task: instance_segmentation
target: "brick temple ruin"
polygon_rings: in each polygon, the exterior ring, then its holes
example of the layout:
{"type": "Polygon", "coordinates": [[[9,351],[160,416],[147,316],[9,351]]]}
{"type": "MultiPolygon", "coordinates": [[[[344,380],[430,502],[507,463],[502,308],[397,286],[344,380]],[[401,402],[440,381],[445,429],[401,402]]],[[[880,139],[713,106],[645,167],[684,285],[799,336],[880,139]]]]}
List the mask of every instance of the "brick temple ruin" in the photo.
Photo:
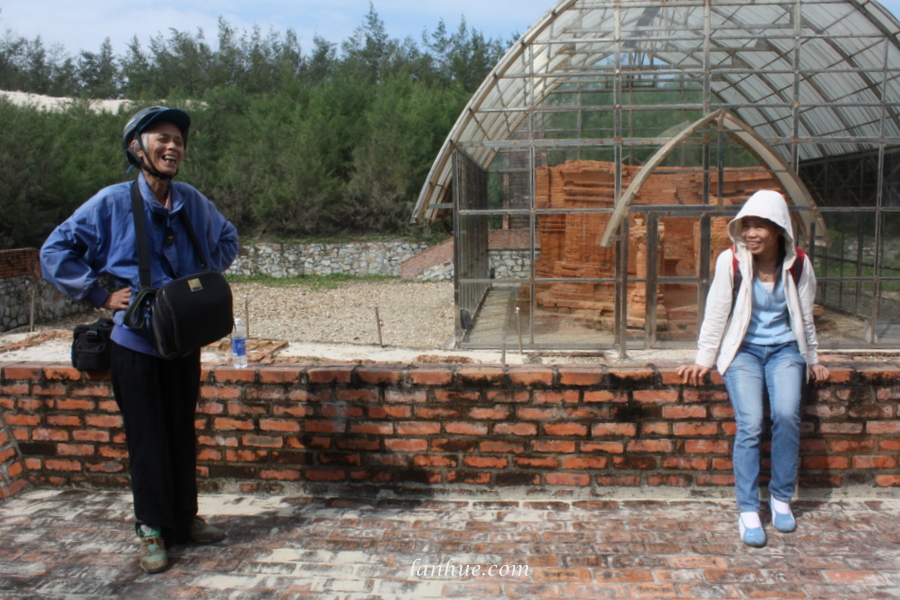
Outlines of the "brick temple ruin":
{"type": "MultiPolygon", "coordinates": [[[[539,215],[540,253],[534,271],[537,278],[615,278],[615,247],[602,248],[600,241],[611,214],[574,213],[539,215]]],[[[537,168],[535,208],[563,210],[615,208],[615,163],[583,160],[567,162],[558,166],[537,168]]],[[[535,297],[537,309],[564,314],[567,322],[573,325],[608,331],[614,330],[614,283],[568,283],[539,284],[535,297]]],[[[658,276],[697,276],[699,272],[700,221],[692,217],[662,217],[658,220],[658,276]]],[[[651,175],[634,199],[632,205],[702,205],[703,170],[666,167],[651,175]]],[[[659,286],[657,301],[657,330],[677,337],[679,331],[692,335],[698,325],[696,287],[669,284],[659,286]]],[[[773,174],[758,169],[731,169],[723,175],[723,200],[726,205],[740,205],[758,189],[784,190],[773,174]]],[[[642,212],[629,215],[628,252],[628,279],[644,279],[647,275],[646,222],[642,212]]],[[[628,285],[627,322],[629,328],[644,329],[647,301],[645,283],[628,285]]],[[[731,245],[727,232],[728,217],[713,217],[711,225],[712,265],[717,254],[731,245]]],[[[623,190],[639,172],[641,167],[622,165],[623,190]]],[[[718,174],[710,173],[710,189],[718,189],[718,174]]]]}

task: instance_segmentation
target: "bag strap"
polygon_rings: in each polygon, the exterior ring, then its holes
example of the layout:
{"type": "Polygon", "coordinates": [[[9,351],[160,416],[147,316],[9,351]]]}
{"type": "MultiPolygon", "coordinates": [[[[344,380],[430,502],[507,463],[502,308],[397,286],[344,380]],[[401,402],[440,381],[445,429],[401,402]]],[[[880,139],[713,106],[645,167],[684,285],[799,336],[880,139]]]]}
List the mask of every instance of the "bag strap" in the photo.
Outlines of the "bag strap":
{"type": "MultiPolygon", "coordinates": [[[[129,328],[140,329],[145,325],[144,312],[141,307],[155,296],[156,290],[152,287],[152,272],[149,257],[149,248],[144,211],[144,202],[139,189],[139,180],[135,179],[131,186],[131,201],[136,243],[139,265],[139,276],[141,289],[125,314],[124,321],[129,328]]],[[[190,238],[195,251],[204,270],[208,270],[208,264],[186,211],[182,209],[179,213],[190,238]]]]}
{"type": "Polygon", "coordinates": [[[140,193],[139,186],[139,180],[133,180],[131,188],[131,195],[132,211],[139,264],[139,272],[141,288],[150,288],[152,284],[152,274],[150,264],[145,219],[143,208],[143,200],[140,193]]]}

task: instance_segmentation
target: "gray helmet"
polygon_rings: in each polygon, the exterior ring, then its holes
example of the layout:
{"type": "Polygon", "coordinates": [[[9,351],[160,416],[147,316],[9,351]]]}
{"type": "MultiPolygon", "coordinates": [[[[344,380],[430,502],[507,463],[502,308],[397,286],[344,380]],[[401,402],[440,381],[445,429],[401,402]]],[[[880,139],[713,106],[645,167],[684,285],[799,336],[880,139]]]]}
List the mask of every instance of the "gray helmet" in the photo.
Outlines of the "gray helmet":
{"type": "Polygon", "coordinates": [[[154,106],[140,111],[133,115],[124,128],[122,143],[125,156],[132,165],[143,167],[142,163],[131,147],[131,142],[153,122],[169,122],[175,125],[181,132],[186,147],[191,120],[190,116],[183,110],[158,106],[154,106]]]}

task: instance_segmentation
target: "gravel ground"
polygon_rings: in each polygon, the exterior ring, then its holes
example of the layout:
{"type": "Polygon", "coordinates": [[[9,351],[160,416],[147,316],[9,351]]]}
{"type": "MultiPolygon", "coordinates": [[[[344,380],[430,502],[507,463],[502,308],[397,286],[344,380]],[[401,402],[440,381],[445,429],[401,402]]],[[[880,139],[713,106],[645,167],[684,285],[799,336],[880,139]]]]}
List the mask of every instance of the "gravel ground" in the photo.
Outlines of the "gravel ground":
{"type": "Polygon", "coordinates": [[[302,285],[286,287],[272,287],[257,283],[240,283],[232,286],[236,316],[243,316],[245,299],[249,310],[250,335],[254,337],[295,342],[316,342],[379,345],[376,307],[381,321],[381,341],[384,345],[425,349],[444,348],[453,341],[454,321],[453,287],[451,282],[417,282],[389,280],[381,282],[357,282],[342,284],[334,289],[311,289],[302,285]]]}

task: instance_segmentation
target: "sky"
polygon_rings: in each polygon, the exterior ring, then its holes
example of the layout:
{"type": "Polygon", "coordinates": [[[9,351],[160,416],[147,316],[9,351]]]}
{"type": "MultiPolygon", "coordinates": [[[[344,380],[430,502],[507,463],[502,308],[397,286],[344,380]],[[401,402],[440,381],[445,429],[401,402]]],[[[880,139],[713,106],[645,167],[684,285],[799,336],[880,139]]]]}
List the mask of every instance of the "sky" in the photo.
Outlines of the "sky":
{"type": "MultiPolygon", "coordinates": [[[[0,36],[10,32],[16,37],[24,37],[30,40],[40,36],[45,49],[60,45],[68,55],[76,55],[82,50],[97,53],[105,39],[110,38],[115,56],[126,54],[128,44],[135,35],[145,49],[150,39],[160,34],[168,39],[171,29],[192,33],[202,30],[209,43],[215,47],[219,18],[223,17],[235,30],[250,32],[257,25],[265,34],[271,30],[282,33],[290,28],[296,31],[304,54],[312,50],[315,35],[337,44],[347,40],[364,21],[370,9],[370,0],[164,0],[141,2],[118,0],[92,0],[88,3],[69,0],[0,0],[0,36]]],[[[491,38],[505,40],[522,33],[555,4],[555,0],[372,0],[371,4],[381,19],[389,36],[396,39],[411,37],[418,43],[424,30],[434,31],[442,18],[450,31],[455,31],[464,17],[468,26],[491,38]]]]}
{"type": "MultiPolygon", "coordinates": [[[[33,39],[40,36],[45,48],[61,47],[68,55],[76,56],[81,50],[98,52],[104,40],[109,37],[115,55],[124,56],[128,44],[136,35],[144,49],[157,34],[169,39],[172,29],[195,34],[201,29],[211,45],[215,46],[219,17],[223,18],[236,30],[250,33],[256,25],[265,33],[272,31],[283,33],[289,28],[297,32],[303,53],[312,51],[315,35],[336,44],[346,41],[363,22],[370,8],[370,0],[158,0],[150,3],[121,0],[92,0],[88,3],[65,0],[0,0],[0,36],[10,32],[15,36],[33,39]]],[[[433,32],[442,18],[450,31],[455,31],[464,17],[470,29],[476,29],[487,37],[506,41],[516,34],[522,34],[555,4],[556,0],[372,0],[371,4],[383,22],[389,36],[396,39],[411,37],[418,43],[424,30],[433,32]]],[[[895,15],[900,15],[900,0],[885,0],[881,3],[895,15]]]]}

